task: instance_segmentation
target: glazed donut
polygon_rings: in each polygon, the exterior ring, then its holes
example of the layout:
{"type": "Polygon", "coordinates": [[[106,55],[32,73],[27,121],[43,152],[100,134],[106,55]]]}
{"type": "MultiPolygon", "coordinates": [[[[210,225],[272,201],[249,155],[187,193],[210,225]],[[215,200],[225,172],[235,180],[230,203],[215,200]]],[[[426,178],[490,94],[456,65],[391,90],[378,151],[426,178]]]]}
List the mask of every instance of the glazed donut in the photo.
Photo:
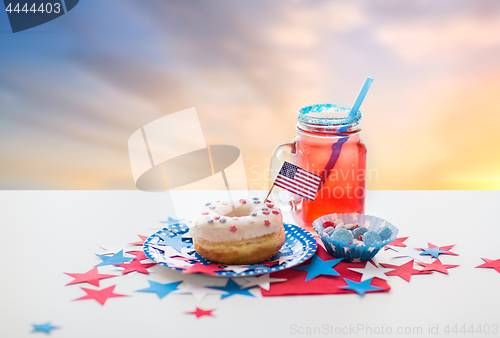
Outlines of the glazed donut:
{"type": "Polygon", "coordinates": [[[194,218],[190,231],[193,241],[195,250],[205,259],[213,262],[225,264],[252,264],[264,261],[278,253],[285,240],[285,236],[281,211],[268,200],[264,204],[258,197],[251,199],[243,199],[236,201],[218,201],[214,203],[206,203],[202,209],[194,218]]]}

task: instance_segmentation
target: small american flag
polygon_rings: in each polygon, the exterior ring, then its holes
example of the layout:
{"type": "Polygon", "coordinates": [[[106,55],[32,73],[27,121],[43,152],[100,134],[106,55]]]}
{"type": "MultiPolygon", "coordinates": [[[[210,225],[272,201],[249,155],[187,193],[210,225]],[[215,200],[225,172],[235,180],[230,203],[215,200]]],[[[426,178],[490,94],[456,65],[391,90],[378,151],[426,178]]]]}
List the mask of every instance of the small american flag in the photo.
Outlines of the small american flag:
{"type": "Polygon", "coordinates": [[[285,161],[273,185],[275,185],[300,196],[314,201],[316,196],[321,179],[321,177],[290,163],[285,161]]]}

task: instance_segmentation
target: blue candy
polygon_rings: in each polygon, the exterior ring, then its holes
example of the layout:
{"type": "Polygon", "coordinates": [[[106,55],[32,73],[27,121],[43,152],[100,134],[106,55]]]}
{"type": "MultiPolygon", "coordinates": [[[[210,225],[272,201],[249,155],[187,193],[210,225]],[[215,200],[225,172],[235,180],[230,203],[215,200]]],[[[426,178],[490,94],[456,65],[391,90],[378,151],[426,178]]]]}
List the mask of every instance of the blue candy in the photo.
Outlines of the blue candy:
{"type": "Polygon", "coordinates": [[[364,227],[358,227],[352,231],[355,239],[359,240],[359,236],[362,235],[368,231],[368,229],[364,227]]]}
{"type": "Polygon", "coordinates": [[[215,209],[217,207],[214,206],[210,206],[209,209],[215,209]]]}
{"type": "Polygon", "coordinates": [[[266,211],[270,210],[267,208],[262,208],[261,210],[266,211]]]}
{"type": "Polygon", "coordinates": [[[336,229],[331,235],[331,238],[337,241],[342,242],[350,243],[353,242],[354,237],[353,236],[351,232],[351,231],[341,228],[340,229],[336,229]]]}
{"type": "Polygon", "coordinates": [[[259,200],[259,198],[257,197],[253,197],[252,200],[259,200]]]}
{"type": "Polygon", "coordinates": [[[211,203],[209,202],[204,205],[207,206],[211,205],[211,203]]]}
{"type": "Polygon", "coordinates": [[[259,204],[261,202],[258,200],[254,200],[255,205],[256,204],[259,204]]]}
{"type": "Polygon", "coordinates": [[[250,216],[257,216],[257,213],[256,212],[252,212],[251,214],[250,212],[250,216]]]}
{"type": "Polygon", "coordinates": [[[379,234],[382,241],[384,241],[388,239],[392,236],[392,232],[390,228],[386,227],[384,227],[382,231],[379,234]]]}
{"type": "Polygon", "coordinates": [[[208,218],[207,223],[211,223],[215,220],[212,219],[209,219],[208,218]]]}
{"type": "Polygon", "coordinates": [[[381,237],[380,236],[377,232],[373,231],[367,231],[363,236],[363,242],[367,244],[371,244],[372,243],[381,241],[381,237]]]}
{"type": "Polygon", "coordinates": [[[221,223],[225,223],[226,221],[226,219],[225,218],[221,218],[220,221],[221,223]]]}

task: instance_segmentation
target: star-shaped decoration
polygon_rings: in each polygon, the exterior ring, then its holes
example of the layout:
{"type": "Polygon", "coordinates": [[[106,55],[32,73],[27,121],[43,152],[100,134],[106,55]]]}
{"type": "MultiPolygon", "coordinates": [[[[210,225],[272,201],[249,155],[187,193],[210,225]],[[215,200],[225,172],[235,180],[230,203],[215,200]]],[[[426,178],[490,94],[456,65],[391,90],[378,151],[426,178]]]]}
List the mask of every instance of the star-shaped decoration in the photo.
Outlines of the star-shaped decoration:
{"type": "Polygon", "coordinates": [[[180,252],[170,246],[166,246],[154,244],[153,244],[148,245],[163,252],[164,257],[170,258],[175,256],[182,257],[192,260],[193,260],[197,259],[190,254],[193,250],[194,249],[190,248],[183,247],[180,252]]]}
{"type": "Polygon", "coordinates": [[[203,316],[215,316],[211,313],[216,309],[207,310],[203,310],[197,307],[195,311],[190,312],[186,312],[186,314],[192,314],[199,318],[203,316]]]}
{"type": "Polygon", "coordinates": [[[459,255],[455,253],[450,251],[448,251],[456,245],[451,245],[439,247],[430,243],[428,243],[428,248],[421,248],[422,252],[421,255],[431,255],[435,258],[439,258],[438,257],[439,254],[443,254],[457,256],[459,255]]]}
{"type": "Polygon", "coordinates": [[[405,257],[413,258],[411,259],[418,261],[422,261],[422,256],[420,255],[421,251],[416,249],[412,247],[403,247],[395,249],[393,247],[393,250],[397,251],[397,253],[394,257],[396,258],[405,257]]]}
{"type": "Polygon", "coordinates": [[[421,271],[435,271],[440,272],[444,274],[448,274],[448,273],[447,269],[458,267],[460,265],[446,265],[442,263],[438,258],[434,262],[430,263],[424,263],[418,262],[416,263],[424,267],[421,271]]]}
{"type": "Polygon", "coordinates": [[[291,260],[295,257],[290,249],[287,250],[289,251],[284,251],[280,250],[277,254],[270,259],[270,261],[276,262],[277,261],[279,266],[280,265],[283,264],[283,263],[291,260]]]}
{"type": "Polygon", "coordinates": [[[229,265],[224,267],[224,270],[228,271],[232,271],[236,273],[237,274],[247,271],[249,269],[249,265],[238,265],[234,264],[236,265],[229,265]]]}
{"type": "Polygon", "coordinates": [[[369,228],[371,224],[371,220],[366,219],[364,225],[362,225],[366,228],[369,228]]]}
{"type": "Polygon", "coordinates": [[[282,278],[271,278],[269,273],[260,276],[254,277],[255,276],[246,277],[244,278],[246,282],[241,287],[245,289],[247,289],[251,287],[258,286],[263,289],[269,291],[271,282],[272,283],[279,282],[283,282],[287,280],[288,279],[282,278]]]}
{"type": "Polygon", "coordinates": [[[162,257],[158,257],[157,262],[165,263],[176,268],[183,269],[184,269],[188,267],[191,267],[195,264],[188,261],[176,258],[164,257],[160,256],[162,257]]]}
{"type": "Polygon", "coordinates": [[[137,235],[140,237],[141,241],[133,242],[131,243],[127,243],[130,245],[143,246],[145,241],[148,237],[149,236],[137,235]]]}
{"type": "Polygon", "coordinates": [[[429,274],[433,272],[428,271],[424,271],[418,270],[413,268],[414,262],[414,260],[412,260],[408,262],[399,266],[395,265],[381,263],[379,264],[386,268],[394,269],[395,270],[384,273],[388,276],[398,276],[407,281],[408,282],[410,282],[411,276],[414,275],[425,274],[429,274]]]}
{"type": "Polygon", "coordinates": [[[204,265],[199,262],[189,267],[186,267],[182,272],[182,274],[198,273],[202,273],[215,276],[218,275],[214,272],[219,271],[223,271],[224,269],[219,267],[219,265],[212,263],[208,265],[204,265]]]}
{"type": "Polygon", "coordinates": [[[177,219],[169,217],[167,221],[160,221],[160,223],[165,223],[169,225],[176,224],[180,223],[181,221],[181,219],[177,219]]]}
{"type": "Polygon", "coordinates": [[[159,298],[161,299],[163,298],[170,293],[176,290],[177,290],[177,286],[182,283],[182,281],[164,284],[159,283],[149,280],[148,280],[150,287],[143,289],[138,290],[135,292],[147,292],[156,293],[159,298]]]}
{"type": "Polygon", "coordinates": [[[352,213],[353,222],[358,220],[358,214],[356,213],[352,213]]]}
{"type": "Polygon", "coordinates": [[[221,295],[223,294],[227,294],[227,292],[226,291],[211,289],[213,288],[209,288],[205,285],[198,284],[194,283],[191,283],[184,281],[184,286],[180,287],[172,293],[179,294],[191,294],[195,297],[197,301],[201,301],[209,294],[217,294],[221,295]]]}
{"type": "Polygon", "coordinates": [[[311,260],[309,265],[303,265],[292,268],[296,270],[306,271],[307,275],[305,280],[306,282],[318,276],[323,275],[338,276],[340,275],[337,271],[332,268],[344,259],[342,258],[334,259],[323,261],[318,255],[314,255],[311,260]]]}
{"type": "Polygon", "coordinates": [[[83,288],[80,288],[87,293],[87,295],[76,299],[74,300],[78,300],[93,299],[95,300],[102,305],[104,305],[108,298],[117,297],[127,297],[127,295],[117,294],[116,295],[113,291],[116,286],[117,285],[114,285],[107,288],[100,290],[95,290],[83,288]]]}
{"type": "Polygon", "coordinates": [[[345,286],[340,286],[340,288],[347,290],[352,290],[362,296],[367,292],[369,291],[382,290],[383,288],[375,286],[370,285],[372,279],[364,280],[366,281],[357,282],[344,278],[344,281],[349,285],[345,286]]]}
{"type": "Polygon", "coordinates": [[[44,324],[32,324],[33,328],[32,333],[37,332],[43,332],[47,334],[50,334],[51,331],[55,329],[59,329],[59,327],[54,326],[49,322],[48,322],[44,324]]]}
{"type": "Polygon", "coordinates": [[[216,286],[212,286],[208,288],[210,288],[219,290],[227,292],[227,294],[225,294],[221,295],[221,299],[222,299],[235,295],[243,295],[245,296],[256,297],[248,291],[249,290],[243,288],[239,285],[232,279],[229,279],[224,287],[216,286]]]}
{"type": "Polygon", "coordinates": [[[494,259],[480,258],[484,261],[486,262],[481,265],[475,267],[478,268],[492,268],[496,270],[496,271],[500,273],[500,259],[492,260],[494,259]]]}
{"type": "Polygon", "coordinates": [[[402,238],[398,238],[391,242],[386,246],[385,245],[385,250],[389,249],[391,247],[389,246],[405,247],[408,245],[404,244],[404,240],[405,241],[410,237],[400,237],[402,238]]]}
{"type": "Polygon", "coordinates": [[[134,259],[129,263],[123,263],[113,264],[116,266],[123,267],[124,269],[121,274],[127,274],[131,272],[136,272],[145,274],[149,274],[149,271],[146,269],[152,266],[156,265],[156,263],[141,263],[138,259],[134,259]]]}
{"type": "Polygon", "coordinates": [[[365,267],[363,268],[348,268],[348,269],[356,272],[362,274],[361,281],[361,282],[375,278],[385,279],[386,281],[387,277],[385,273],[393,270],[394,269],[386,268],[380,268],[373,264],[369,261],[367,261],[365,267]]]}
{"type": "Polygon", "coordinates": [[[161,241],[157,243],[157,245],[162,246],[169,246],[173,248],[180,253],[182,249],[183,248],[192,246],[190,245],[192,244],[183,241],[181,236],[176,236],[178,235],[171,237],[166,236],[159,234],[161,235],[157,235],[161,238],[161,241]]]}
{"type": "Polygon", "coordinates": [[[67,284],[65,285],[71,285],[81,283],[85,283],[85,282],[96,286],[99,287],[99,282],[101,279],[112,278],[110,277],[115,277],[118,275],[114,275],[100,274],[98,273],[98,269],[99,268],[95,267],[85,273],[64,273],[74,278],[74,280],[67,284]]]}
{"type": "Polygon", "coordinates": [[[126,253],[129,254],[136,256],[137,257],[133,260],[138,260],[140,261],[148,259],[148,258],[144,252],[145,251],[130,251],[126,253]]]}
{"type": "Polygon", "coordinates": [[[102,259],[102,262],[96,265],[97,266],[113,265],[115,264],[128,262],[134,259],[132,258],[124,257],[123,254],[123,250],[122,250],[112,256],[108,256],[96,254],[98,257],[102,259]]]}

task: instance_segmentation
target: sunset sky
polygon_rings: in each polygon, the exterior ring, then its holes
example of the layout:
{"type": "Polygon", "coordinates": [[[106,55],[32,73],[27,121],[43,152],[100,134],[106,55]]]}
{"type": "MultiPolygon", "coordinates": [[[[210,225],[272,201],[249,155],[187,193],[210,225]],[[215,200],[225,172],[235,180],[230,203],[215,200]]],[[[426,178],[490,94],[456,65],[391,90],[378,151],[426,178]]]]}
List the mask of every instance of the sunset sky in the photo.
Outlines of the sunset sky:
{"type": "Polygon", "coordinates": [[[28,31],[12,34],[5,11],[0,15],[0,189],[135,189],[127,150],[128,138],[139,128],[163,116],[192,107],[196,108],[207,144],[236,146],[241,150],[249,185],[256,190],[268,188],[263,176],[275,145],[294,139],[297,109],[311,104],[330,102],[351,105],[368,74],[375,79],[363,105],[362,137],[368,149],[368,167],[379,174],[367,183],[368,189],[500,189],[500,2],[491,0],[395,1],[244,1],[86,0],[58,19],[28,31]]]}

